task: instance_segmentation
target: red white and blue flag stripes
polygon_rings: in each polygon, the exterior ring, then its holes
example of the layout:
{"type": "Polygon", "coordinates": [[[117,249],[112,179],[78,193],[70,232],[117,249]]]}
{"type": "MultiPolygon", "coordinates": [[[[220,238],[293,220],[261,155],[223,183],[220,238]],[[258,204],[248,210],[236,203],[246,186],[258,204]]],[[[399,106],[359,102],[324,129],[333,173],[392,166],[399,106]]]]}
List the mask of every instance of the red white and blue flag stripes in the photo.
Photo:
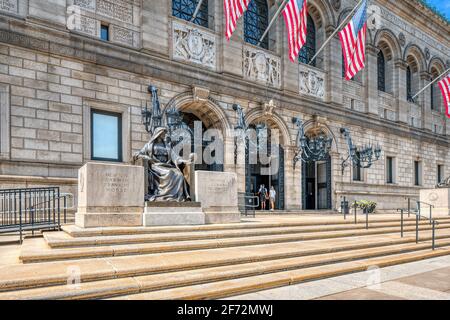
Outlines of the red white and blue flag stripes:
{"type": "Polygon", "coordinates": [[[342,44],[345,68],[345,79],[350,80],[361,70],[365,68],[365,47],[367,27],[367,1],[363,0],[361,6],[351,20],[343,30],[338,33],[342,44]]]}
{"type": "Polygon", "coordinates": [[[228,41],[230,39],[235,29],[238,20],[244,13],[246,11],[251,0],[224,0],[225,26],[225,35],[228,41]]]}
{"type": "Polygon", "coordinates": [[[283,14],[288,34],[289,52],[289,57],[292,62],[297,62],[297,58],[299,54],[300,50],[306,42],[307,26],[307,7],[306,0],[289,0],[289,1],[284,10],[283,9],[283,14]]]}
{"type": "Polygon", "coordinates": [[[446,109],[446,113],[447,117],[450,117],[450,109],[449,111],[450,105],[450,74],[449,74],[438,83],[439,86],[442,92],[443,96],[444,105],[446,109]]]}

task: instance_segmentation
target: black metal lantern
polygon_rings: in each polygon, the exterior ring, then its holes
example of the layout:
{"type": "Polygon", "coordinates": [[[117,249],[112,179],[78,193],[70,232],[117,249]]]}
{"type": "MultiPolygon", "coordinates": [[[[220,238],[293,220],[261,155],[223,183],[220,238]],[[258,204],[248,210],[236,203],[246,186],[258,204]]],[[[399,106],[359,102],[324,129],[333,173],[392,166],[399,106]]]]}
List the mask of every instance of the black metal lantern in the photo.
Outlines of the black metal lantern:
{"type": "Polygon", "coordinates": [[[381,155],[381,148],[378,144],[374,146],[370,144],[359,148],[354,145],[352,141],[349,129],[345,128],[341,128],[340,131],[347,141],[348,149],[349,154],[347,158],[343,160],[341,166],[343,175],[345,168],[351,165],[356,166],[360,168],[370,168],[374,162],[380,159],[381,155]]]}
{"type": "Polygon", "coordinates": [[[150,85],[147,90],[151,93],[152,99],[152,111],[149,110],[147,104],[146,104],[144,108],[141,112],[142,117],[142,121],[145,127],[145,129],[148,133],[152,133],[156,127],[162,127],[162,114],[159,101],[157,89],[156,87],[150,85]]]}
{"type": "Polygon", "coordinates": [[[298,150],[294,158],[294,169],[297,162],[300,161],[306,162],[313,161],[321,161],[326,159],[331,149],[332,143],[332,138],[329,138],[325,133],[321,133],[313,137],[308,137],[305,133],[304,124],[301,119],[294,117],[292,120],[294,124],[298,127],[297,140],[297,146],[298,150]]]}
{"type": "Polygon", "coordinates": [[[166,116],[167,124],[168,127],[170,132],[172,132],[182,127],[182,116],[180,112],[174,107],[171,107],[165,112],[166,116]]]}

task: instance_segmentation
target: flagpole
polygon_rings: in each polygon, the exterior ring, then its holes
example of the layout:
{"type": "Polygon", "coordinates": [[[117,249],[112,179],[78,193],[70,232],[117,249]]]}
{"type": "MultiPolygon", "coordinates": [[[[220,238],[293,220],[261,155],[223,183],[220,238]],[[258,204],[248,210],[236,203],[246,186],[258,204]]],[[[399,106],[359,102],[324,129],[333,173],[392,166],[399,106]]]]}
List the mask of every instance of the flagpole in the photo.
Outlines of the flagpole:
{"type": "Polygon", "coordinates": [[[258,47],[264,39],[271,28],[273,24],[280,14],[282,10],[287,4],[287,2],[290,0],[284,0],[284,1],[280,6],[272,19],[269,24],[259,41],[257,45],[258,47]]]}
{"type": "Polygon", "coordinates": [[[193,15],[190,21],[190,22],[194,21],[198,13],[203,2],[203,0],[199,0],[198,4],[197,5],[193,15]]]}
{"type": "Polygon", "coordinates": [[[449,72],[450,72],[450,68],[449,68],[440,75],[426,86],[417,93],[411,98],[412,100],[422,93],[424,91],[429,87],[439,80],[441,77],[449,72]]]}
{"type": "Polygon", "coordinates": [[[329,38],[325,41],[321,47],[316,53],[313,57],[308,64],[311,64],[317,57],[320,53],[331,40],[347,22],[348,18],[352,16],[356,10],[357,10],[364,0],[361,0],[349,14],[335,30],[329,38]]]}

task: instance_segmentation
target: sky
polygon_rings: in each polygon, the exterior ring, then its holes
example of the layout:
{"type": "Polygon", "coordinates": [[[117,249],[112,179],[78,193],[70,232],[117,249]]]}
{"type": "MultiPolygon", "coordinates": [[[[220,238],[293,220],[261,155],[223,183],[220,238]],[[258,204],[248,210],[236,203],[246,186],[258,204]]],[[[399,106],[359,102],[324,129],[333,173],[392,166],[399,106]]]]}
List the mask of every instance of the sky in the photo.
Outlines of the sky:
{"type": "Polygon", "coordinates": [[[426,0],[429,4],[435,7],[449,19],[450,19],[450,0],[426,0]]]}

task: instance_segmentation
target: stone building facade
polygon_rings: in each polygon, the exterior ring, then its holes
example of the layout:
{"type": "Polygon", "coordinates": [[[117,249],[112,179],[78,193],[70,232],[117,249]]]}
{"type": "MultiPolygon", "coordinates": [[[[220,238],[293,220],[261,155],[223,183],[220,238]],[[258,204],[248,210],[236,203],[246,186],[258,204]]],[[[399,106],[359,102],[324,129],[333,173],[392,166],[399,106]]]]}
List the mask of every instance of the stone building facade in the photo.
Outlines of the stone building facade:
{"type": "MultiPolygon", "coordinates": [[[[87,161],[92,161],[92,109],[120,115],[121,137],[120,142],[121,160],[125,163],[149,138],[142,124],[141,111],[151,98],[147,88],[150,84],[158,88],[163,108],[174,107],[201,120],[206,128],[217,128],[224,134],[224,164],[219,170],[238,172],[240,191],[254,192],[255,186],[266,180],[250,175],[249,166],[245,165],[245,148],[239,147],[235,161],[235,142],[231,134],[238,120],[232,104],[243,106],[249,124],[263,123],[280,132],[282,170],[273,179],[280,196],[278,208],[288,210],[311,209],[337,209],[342,198],[375,200],[385,210],[404,206],[406,196],[417,197],[421,188],[435,186],[439,177],[450,175],[450,150],[449,146],[450,120],[446,118],[443,103],[436,88],[426,90],[415,103],[408,100],[408,95],[422,88],[450,65],[450,24],[415,0],[410,1],[374,0],[376,21],[369,29],[365,69],[351,82],[342,78],[342,54],[339,40],[336,35],[318,57],[315,66],[289,61],[284,21],[280,18],[271,30],[263,48],[246,41],[245,19],[241,18],[229,43],[224,36],[223,2],[218,0],[209,0],[202,17],[207,23],[190,22],[173,13],[174,1],[144,0],[0,0],[0,188],[60,185],[64,191],[76,193],[77,171],[87,161]],[[302,119],[307,133],[322,132],[333,140],[329,160],[309,167],[302,163],[292,164],[296,149],[297,129],[292,120],[293,116],[302,119]],[[347,144],[339,130],[349,128],[355,145],[378,144],[383,148],[380,160],[357,174],[351,166],[341,172],[341,162],[348,156],[347,144]],[[382,91],[380,85],[380,58],[384,63],[382,91]]],[[[356,4],[353,0],[332,1],[310,0],[307,5],[315,31],[314,46],[317,50],[356,4]]],[[[267,6],[267,21],[278,9],[273,1],[258,0],[267,6]]]]}

